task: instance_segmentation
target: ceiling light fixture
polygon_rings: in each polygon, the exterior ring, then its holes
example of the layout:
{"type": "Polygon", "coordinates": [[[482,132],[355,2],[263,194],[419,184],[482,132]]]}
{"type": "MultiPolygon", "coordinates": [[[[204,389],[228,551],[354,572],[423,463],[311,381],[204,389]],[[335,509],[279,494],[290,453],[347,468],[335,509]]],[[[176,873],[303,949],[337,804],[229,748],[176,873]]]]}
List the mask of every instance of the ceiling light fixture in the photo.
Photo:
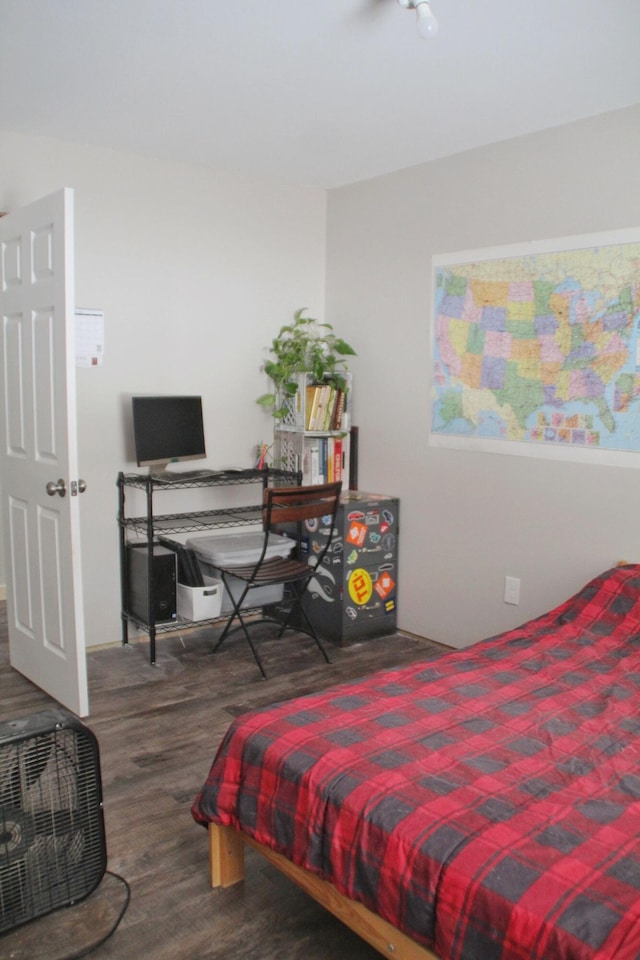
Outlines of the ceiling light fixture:
{"type": "Polygon", "coordinates": [[[417,21],[417,32],[421,38],[426,39],[433,37],[438,33],[438,22],[431,9],[429,0],[398,0],[399,5],[405,9],[415,9],[417,21]]]}

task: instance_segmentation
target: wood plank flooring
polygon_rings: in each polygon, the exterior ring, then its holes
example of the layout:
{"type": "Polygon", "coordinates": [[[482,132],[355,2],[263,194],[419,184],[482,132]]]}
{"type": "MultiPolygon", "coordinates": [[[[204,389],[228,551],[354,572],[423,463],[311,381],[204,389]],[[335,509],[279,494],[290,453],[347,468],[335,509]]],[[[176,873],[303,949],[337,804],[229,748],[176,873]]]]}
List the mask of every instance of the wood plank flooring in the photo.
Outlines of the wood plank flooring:
{"type": "MultiPolygon", "coordinates": [[[[158,638],[158,664],[149,666],[147,639],[88,654],[91,714],[86,722],[99,739],[109,870],[127,880],[131,893],[130,904],[116,932],[88,955],[94,960],[338,960],[375,960],[379,955],[252,851],[247,852],[246,881],[228,890],[211,890],[208,884],[207,832],[193,822],[189,807],[206,776],[215,749],[232,718],[243,711],[356,678],[376,670],[440,656],[443,647],[399,633],[341,648],[327,644],[333,663],[327,666],[311,639],[291,633],[279,640],[271,634],[259,642],[269,679],[263,682],[245,640],[236,635],[212,656],[212,627],[158,638]]],[[[105,936],[125,900],[125,886],[116,876],[107,875],[96,893],[81,905],[64,909],[0,936],[1,960],[61,960],[78,956],[105,936]]],[[[9,667],[5,603],[0,603],[0,719],[9,720],[45,709],[53,700],[9,667]]]]}

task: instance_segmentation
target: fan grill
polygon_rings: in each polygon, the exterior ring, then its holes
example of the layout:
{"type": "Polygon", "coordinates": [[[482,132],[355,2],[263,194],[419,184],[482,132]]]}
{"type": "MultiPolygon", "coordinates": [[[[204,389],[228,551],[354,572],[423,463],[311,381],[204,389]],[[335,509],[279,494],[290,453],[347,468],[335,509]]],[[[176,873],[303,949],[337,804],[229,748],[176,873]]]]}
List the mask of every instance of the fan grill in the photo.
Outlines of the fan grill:
{"type": "Polygon", "coordinates": [[[106,851],[98,747],[94,735],[71,715],[63,711],[50,711],[29,719],[0,726],[0,932],[85,898],[98,886],[106,870],[106,851]],[[7,728],[12,728],[13,736],[2,737],[7,728]],[[15,728],[26,727],[28,731],[15,734],[15,728]]]}

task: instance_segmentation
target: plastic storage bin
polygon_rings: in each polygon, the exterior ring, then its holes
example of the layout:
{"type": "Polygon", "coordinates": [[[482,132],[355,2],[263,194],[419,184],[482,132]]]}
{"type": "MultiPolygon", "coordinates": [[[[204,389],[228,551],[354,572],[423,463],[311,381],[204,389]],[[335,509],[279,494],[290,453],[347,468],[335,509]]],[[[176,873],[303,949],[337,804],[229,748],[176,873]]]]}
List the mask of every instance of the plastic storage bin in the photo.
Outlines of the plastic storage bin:
{"type": "Polygon", "coordinates": [[[206,585],[199,587],[194,587],[179,583],[177,585],[177,616],[193,621],[203,620],[218,617],[221,613],[223,593],[223,585],[221,580],[202,575],[206,585]]]}
{"type": "MultiPolygon", "coordinates": [[[[240,565],[255,562],[259,559],[264,540],[264,533],[254,532],[188,538],[186,545],[194,551],[204,576],[219,579],[221,575],[215,565],[216,561],[227,566],[240,565]]],[[[243,602],[242,607],[259,607],[280,602],[283,596],[283,584],[276,584],[251,590],[243,602]]],[[[265,559],[289,556],[295,546],[295,542],[289,538],[270,533],[265,559]]],[[[245,585],[243,581],[227,576],[228,585],[234,599],[238,598],[245,585]]],[[[225,588],[222,598],[221,613],[228,613],[233,609],[231,599],[225,588]]]]}

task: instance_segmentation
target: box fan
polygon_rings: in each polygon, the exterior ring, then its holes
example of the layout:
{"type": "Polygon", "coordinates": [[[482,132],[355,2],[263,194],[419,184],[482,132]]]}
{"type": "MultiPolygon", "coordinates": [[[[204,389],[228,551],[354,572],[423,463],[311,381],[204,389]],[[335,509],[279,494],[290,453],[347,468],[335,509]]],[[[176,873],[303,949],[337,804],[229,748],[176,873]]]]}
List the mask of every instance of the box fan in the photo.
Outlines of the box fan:
{"type": "Polygon", "coordinates": [[[59,908],[81,901],[96,889],[105,873],[107,861],[98,744],[94,734],[72,715],[62,709],[51,709],[31,716],[0,724],[0,934],[59,908]]]}

